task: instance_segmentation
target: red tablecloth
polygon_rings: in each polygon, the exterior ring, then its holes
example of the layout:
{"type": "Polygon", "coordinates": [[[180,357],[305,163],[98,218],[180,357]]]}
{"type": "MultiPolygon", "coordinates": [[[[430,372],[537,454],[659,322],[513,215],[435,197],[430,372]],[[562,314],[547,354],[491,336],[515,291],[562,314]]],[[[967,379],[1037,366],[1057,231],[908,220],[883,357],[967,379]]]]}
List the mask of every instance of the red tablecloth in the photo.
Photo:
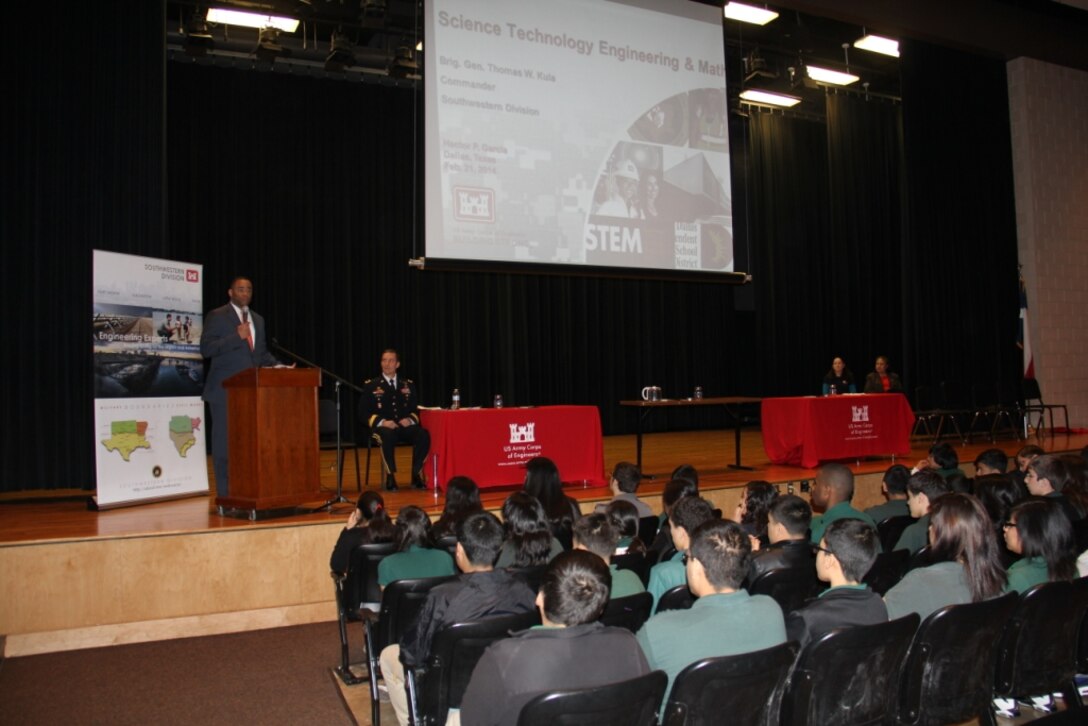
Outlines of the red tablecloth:
{"type": "Polygon", "coordinates": [[[910,435],[915,418],[908,402],[901,393],[805,397],[765,398],[762,403],[762,432],[765,451],[773,463],[799,465],[809,468],[816,467],[820,461],[884,455],[906,455],[910,453],[910,435]]]}
{"type": "Polygon", "coordinates": [[[531,408],[436,410],[421,410],[421,423],[431,434],[432,446],[425,469],[430,476],[437,456],[437,481],[443,489],[450,478],[457,475],[470,476],[481,488],[521,484],[524,480],[524,463],[536,456],[546,456],[554,461],[564,482],[585,482],[591,486],[605,486],[602,438],[599,411],[595,406],[551,406],[531,408]]]}

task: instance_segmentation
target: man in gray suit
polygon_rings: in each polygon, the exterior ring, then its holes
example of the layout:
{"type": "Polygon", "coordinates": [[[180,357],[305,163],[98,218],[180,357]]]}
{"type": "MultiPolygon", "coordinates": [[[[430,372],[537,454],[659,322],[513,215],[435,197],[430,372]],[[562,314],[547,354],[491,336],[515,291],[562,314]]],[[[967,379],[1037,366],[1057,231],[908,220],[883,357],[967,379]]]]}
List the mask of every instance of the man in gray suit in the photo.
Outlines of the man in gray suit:
{"type": "Polygon", "coordinates": [[[229,303],[211,311],[205,317],[200,343],[202,355],[210,361],[210,371],[206,376],[202,398],[209,403],[212,425],[212,451],[218,498],[229,496],[228,464],[227,401],[223,381],[239,372],[252,367],[281,365],[267,349],[264,318],[249,309],[253,294],[252,282],[246,277],[235,277],[228,290],[229,303]]]}

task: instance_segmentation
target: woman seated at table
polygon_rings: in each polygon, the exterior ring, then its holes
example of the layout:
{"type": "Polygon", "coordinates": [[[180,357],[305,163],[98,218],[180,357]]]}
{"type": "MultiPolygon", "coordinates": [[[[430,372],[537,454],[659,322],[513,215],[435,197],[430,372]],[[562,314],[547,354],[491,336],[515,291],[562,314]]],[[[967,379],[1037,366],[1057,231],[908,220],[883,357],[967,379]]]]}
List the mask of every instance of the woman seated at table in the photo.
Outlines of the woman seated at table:
{"type": "Polygon", "coordinates": [[[397,552],[382,559],[378,566],[378,583],[382,588],[397,580],[449,576],[457,573],[453,558],[444,550],[431,548],[431,522],[427,514],[418,506],[411,505],[401,509],[396,520],[397,534],[397,552]]]}
{"type": "Polygon", "coordinates": [[[345,573],[349,565],[351,553],[359,545],[372,543],[393,542],[396,535],[396,530],[385,509],[384,501],[381,495],[373,491],[366,491],[361,494],[358,500],[356,509],[352,511],[345,528],[341,531],[330,558],[330,569],[334,572],[345,573]]]}
{"type": "Polygon", "coordinates": [[[884,356],[878,356],[875,362],[875,370],[867,375],[864,387],[864,393],[881,393],[900,392],[904,390],[900,379],[898,375],[888,370],[888,359],[884,356]]]}
{"type": "Polygon", "coordinates": [[[454,535],[457,523],[468,514],[482,510],[478,485],[471,478],[464,476],[455,476],[448,481],[445,491],[445,500],[443,512],[433,526],[432,535],[435,541],[447,536],[454,535]]]}
{"type": "Polygon", "coordinates": [[[1059,504],[1043,499],[1025,500],[1013,507],[1004,528],[1005,544],[1011,552],[1021,555],[1021,559],[1011,565],[1007,570],[1008,582],[1007,589],[1022,593],[1035,585],[1051,581],[1072,581],[1077,575],[1075,538],[1072,526],[1059,504]]]}
{"type": "Polygon", "coordinates": [[[823,395],[831,395],[833,390],[834,394],[856,393],[857,391],[852,372],[847,369],[843,360],[841,357],[834,357],[831,368],[824,376],[822,387],[822,391],[823,395]]]}
{"type": "Polygon", "coordinates": [[[554,557],[563,551],[562,545],[552,534],[543,507],[537,499],[525,492],[517,492],[510,495],[503,504],[502,515],[506,532],[506,539],[501,548],[494,568],[532,568],[545,565],[554,557]]]}
{"type": "Polygon", "coordinates": [[[971,495],[952,493],[937,497],[929,509],[930,523],[929,531],[930,559],[936,564],[911,570],[900,582],[889,590],[884,597],[890,620],[915,612],[923,619],[946,605],[978,602],[998,596],[1005,590],[1007,579],[999,557],[998,547],[992,533],[992,522],[978,499],[971,495]]]}

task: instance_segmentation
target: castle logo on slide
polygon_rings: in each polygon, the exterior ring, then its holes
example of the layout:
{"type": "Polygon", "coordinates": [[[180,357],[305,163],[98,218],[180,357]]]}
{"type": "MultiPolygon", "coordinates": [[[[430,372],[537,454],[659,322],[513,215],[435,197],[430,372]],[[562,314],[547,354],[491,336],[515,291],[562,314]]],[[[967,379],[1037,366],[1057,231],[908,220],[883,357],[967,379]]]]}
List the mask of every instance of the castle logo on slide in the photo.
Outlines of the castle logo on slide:
{"type": "Polygon", "coordinates": [[[480,222],[495,222],[494,205],[494,190],[488,189],[465,187],[453,187],[454,205],[454,216],[457,221],[480,222]]]}

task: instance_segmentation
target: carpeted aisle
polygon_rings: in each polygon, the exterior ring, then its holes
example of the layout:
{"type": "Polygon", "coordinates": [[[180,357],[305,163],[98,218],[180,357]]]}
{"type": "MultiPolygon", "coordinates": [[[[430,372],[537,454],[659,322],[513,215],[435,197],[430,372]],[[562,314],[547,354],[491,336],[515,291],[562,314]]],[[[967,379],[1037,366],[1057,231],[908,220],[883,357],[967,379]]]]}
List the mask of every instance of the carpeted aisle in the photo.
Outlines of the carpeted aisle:
{"type": "Polygon", "coordinates": [[[234,634],[101,648],[4,660],[0,665],[0,723],[10,726],[17,724],[294,724],[305,723],[354,724],[330,671],[338,661],[339,645],[336,622],[332,622],[234,634]]]}

